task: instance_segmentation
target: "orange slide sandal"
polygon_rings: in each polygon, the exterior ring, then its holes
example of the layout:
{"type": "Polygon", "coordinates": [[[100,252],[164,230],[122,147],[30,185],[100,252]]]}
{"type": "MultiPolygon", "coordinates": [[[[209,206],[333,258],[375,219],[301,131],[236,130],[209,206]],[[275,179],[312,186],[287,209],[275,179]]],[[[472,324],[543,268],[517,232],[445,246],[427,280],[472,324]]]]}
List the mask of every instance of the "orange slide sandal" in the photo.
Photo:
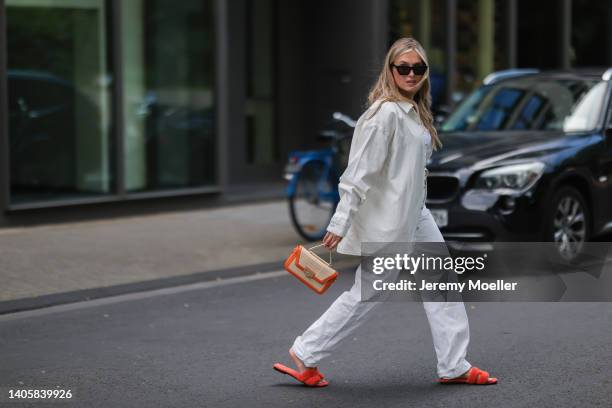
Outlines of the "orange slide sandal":
{"type": "Polygon", "coordinates": [[[324,375],[319,372],[317,368],[310,368],[301,373],[280,363],[277,363],[272,366],[276,371],[292,376],[293,378],[307,386],[314,387],[325,387],[330,383],[324,379],[324,375]]]}
{"type": "Polygon", "coordinates": [[[461,378],[454,378],[450,379],[440,378],[439,382],[443,384],[456,384],[461,383],[465,384],[482,385],[491,385],[497,383],[497,378],[493,377],[489,377],[489,373],[476,367],[472,367],[468,372],[467,377],[461,378]]]}

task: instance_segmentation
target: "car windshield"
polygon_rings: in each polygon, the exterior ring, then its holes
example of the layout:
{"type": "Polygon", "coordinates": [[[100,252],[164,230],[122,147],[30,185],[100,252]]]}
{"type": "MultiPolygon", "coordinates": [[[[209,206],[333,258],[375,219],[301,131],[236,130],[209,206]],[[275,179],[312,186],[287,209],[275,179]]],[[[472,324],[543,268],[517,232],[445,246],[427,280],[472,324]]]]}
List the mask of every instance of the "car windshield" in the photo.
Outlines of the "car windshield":
{"type": "Polygon", "coordinates": [[[524,77],[491,85],[484,85],[469,95],[447,119],[440,128],[441,132],[462,131],[483,131],[528,129],[535,130],[561,130],[566,132],[589,131],[597,128],[606,91],[606,81],[593,79],[563,78],[524,77]]]}

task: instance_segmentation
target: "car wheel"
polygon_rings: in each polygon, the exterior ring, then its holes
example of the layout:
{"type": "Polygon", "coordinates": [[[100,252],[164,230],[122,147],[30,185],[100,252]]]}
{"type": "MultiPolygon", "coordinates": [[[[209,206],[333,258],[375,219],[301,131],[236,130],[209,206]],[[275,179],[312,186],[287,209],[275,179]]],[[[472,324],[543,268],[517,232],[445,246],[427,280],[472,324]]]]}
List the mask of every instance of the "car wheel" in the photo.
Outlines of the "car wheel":
{"type": "Polygon", "coordinates": [[[545,214],[545,225],[543,229],[543,241],[555,243],[549,254],[549,259],[556,263],[573,264],[579,262],[584,252],[586,242],[590,239],[591,233],[590,223],[591,219],[591,214],[585,199],[578,189],[570,186],[564,186],[555,192],[545,214]]]}

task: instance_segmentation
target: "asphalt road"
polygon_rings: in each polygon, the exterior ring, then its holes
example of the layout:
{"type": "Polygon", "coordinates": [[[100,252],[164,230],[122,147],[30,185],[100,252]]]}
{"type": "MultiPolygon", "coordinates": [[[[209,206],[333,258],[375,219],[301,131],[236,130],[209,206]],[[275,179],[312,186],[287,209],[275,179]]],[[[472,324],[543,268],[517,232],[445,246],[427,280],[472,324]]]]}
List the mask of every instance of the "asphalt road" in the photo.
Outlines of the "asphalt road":
{"type": "Polygon", "coordinates": [[[81,303],[0,317],[0,406],[150,407],[374,407],[610,407],[612,347],[612,303],[467,303],[472,337],[468,360],[501,379],[497,386],[446,386],[435,383],[435,358],[429,329],[421,304],[392,302],[380,305],[366,322],[321,369],[331,382],[329,388],[309,389],[270,368],[275,361],[290,362],[286,351],[294,339],[344,290],[351,286],[354,274],[346,271],[326,295],[319,297],[282,272],[259,275],[260,279],[242,278],[81,303]],[[49,388],[72,389],[72,402],[8,403],[8,389],[49,388]]]}

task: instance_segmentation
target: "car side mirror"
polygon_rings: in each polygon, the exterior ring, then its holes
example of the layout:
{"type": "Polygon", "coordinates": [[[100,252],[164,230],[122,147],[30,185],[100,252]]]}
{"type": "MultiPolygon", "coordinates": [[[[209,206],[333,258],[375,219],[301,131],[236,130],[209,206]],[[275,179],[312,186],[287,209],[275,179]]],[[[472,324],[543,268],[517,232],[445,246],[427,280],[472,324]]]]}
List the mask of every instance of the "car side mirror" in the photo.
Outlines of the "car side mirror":
{"type": "Polygon", "coordinates": [[[440,105],[433,113],[435,126],[438,127],[445,121],[451,112],[451,108],[450,107],[445,105],[440,105]]]}

